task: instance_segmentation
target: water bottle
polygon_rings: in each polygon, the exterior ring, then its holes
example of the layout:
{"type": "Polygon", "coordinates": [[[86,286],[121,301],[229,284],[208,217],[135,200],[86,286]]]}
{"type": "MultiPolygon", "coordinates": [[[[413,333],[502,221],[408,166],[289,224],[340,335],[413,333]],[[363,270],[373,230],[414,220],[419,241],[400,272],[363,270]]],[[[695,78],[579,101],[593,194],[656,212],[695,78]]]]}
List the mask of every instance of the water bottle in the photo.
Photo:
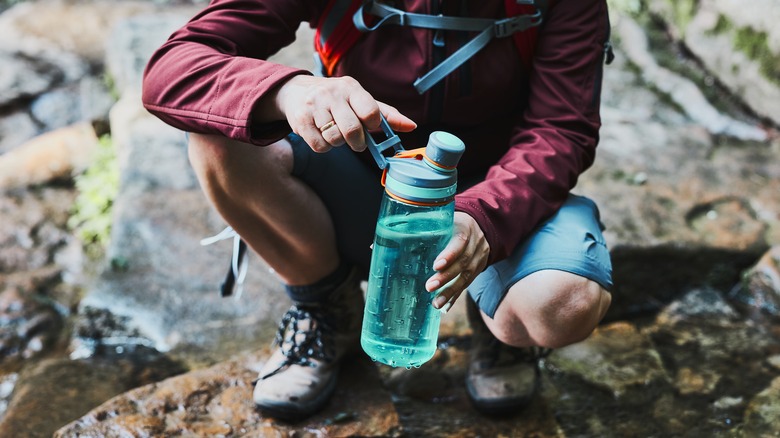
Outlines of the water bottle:
{"type": "Polygon", "coordinates": [[[457,174],[456,166],[465,149],[463,142],[454,135],[441,131],[433,132],[425,148],[405,151],[397,137],[383,118],[382,128],[388,139],[379,145],[367,134],[368,147],[380,168],[384,169],[382,183],[385,188],[378,218],[369,271],[366,301],[361,337],[361,347],[374,360],[395,367],[418,367],[432,357],[436,351],[441,313],[430,304],[437,294],[425,290],[425,283],[435,272],[432,266],[437,256],[448,243],[452,235],[457,174]],[[392,146],[397,154],[390,158],[385,158],[382,152],[392,146]]]}

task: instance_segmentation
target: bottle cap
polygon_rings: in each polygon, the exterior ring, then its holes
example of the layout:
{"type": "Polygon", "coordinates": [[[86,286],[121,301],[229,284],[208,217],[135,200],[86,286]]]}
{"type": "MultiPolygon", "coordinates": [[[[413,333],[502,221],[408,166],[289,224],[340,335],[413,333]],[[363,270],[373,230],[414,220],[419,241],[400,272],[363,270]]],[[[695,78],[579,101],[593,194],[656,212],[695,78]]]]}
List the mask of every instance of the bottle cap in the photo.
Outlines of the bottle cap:
{"type": "Polygon", "coordinates": [[[431,133],[425,151],[425,158],[433,165],[447,169],[451,169],[456,167],[465,150],[465,144],[456,136],[443,131],[436,131],[431,133]]]}
{"type": "Polygon", "coordinates": [[[438,131],[431,134],[424,156],[418,155],[401,158],[397,157],[389,158],[384,184],[388,193],[399,199],[415,203],[435,205],[450,202],[454,197],[457,185],[457,172],[455,168],[460,158],[465,150],[465,146],[459,138],[446,132],[438,131]]]}

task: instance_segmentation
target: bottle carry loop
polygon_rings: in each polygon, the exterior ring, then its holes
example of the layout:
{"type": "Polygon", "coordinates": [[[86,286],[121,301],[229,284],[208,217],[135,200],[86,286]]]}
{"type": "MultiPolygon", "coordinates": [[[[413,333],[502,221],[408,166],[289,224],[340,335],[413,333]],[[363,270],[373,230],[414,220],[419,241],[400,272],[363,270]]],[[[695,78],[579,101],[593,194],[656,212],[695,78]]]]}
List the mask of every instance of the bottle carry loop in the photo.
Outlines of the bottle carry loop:
{"type": "Polygon", "coordinates": [[[384,116],[380,114],[381,120],[380,126],[387,139],[377,144],[370,132],[366,128],[364,131],[367,147],[372,156],[380,169],[385,170],[388,163],[386,157],[382,153],[386,150],[392,147],[396,153],[404,151],[404,149],[399,138],[392,129],[384,116]]]}

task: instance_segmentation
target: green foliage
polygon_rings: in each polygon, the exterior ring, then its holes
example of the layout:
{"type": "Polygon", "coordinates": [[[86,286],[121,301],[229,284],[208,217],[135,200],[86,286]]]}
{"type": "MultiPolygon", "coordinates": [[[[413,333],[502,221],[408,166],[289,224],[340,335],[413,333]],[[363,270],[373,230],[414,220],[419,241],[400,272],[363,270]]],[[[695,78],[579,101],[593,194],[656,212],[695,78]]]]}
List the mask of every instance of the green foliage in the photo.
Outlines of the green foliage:
{"type": "Polygon", "coordinates": [[[73,213],[68,222],[68,226],[75,231],[77,235],[88,249],[95,251],[101,251],[109,241],[112,219],[112,205],[119,188],[119,170],[115,150],[109,136],[105,135],[101,137],[93,163],[85,172],[75,177],[75,183],[78,194],[73,207],[73,213]]]}
{"type": "Polygon", "coordinates": [[[767,33],[762,31],[757,31],[749,27],[741,27],[737,29],[734,42],[734,47],[744,53],[751,59],[759,63],[762,74],[767,78],[776,84],[780,85],[780,55],[774,54],[769,46],[767,33]]]}

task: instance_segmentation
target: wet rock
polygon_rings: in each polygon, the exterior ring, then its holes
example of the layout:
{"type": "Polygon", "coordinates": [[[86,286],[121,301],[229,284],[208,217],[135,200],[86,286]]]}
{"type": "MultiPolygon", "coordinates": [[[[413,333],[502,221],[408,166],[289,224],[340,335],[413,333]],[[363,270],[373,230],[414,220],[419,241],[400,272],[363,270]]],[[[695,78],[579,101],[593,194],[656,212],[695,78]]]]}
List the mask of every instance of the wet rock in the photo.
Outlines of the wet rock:
{"type": "Polygon", "coordinates": [[[743,429],[746,434],[757,436],[777,436],[780,432],[780,378],[775,378],[768,387],[751,399],[746,410],[743,429]]]}
{"type": "Polygon", "coordinates": [[[556,350],[546,359],[546,364],[551,370],[580,378],[590,384],[608,391],[616,397],[622,397],[630,391],[636,392],[645,391],[647,387],[665,384],[670,380],[659,355],[655,350],[649,338],[631,324],[626,322],[618,322],[599,328],[585,341],[556,350]]]}
{"type": "MultiPolygon", "coordinates": [[[[668,370],[675,378],[674,384],[680,395],[697,395],[726,394],[730,397],[749,397],[762,388],[773,374],[764,361],[776,353],[780,345],[767,326],[762,326],[750,320],[744,320],[723,298],[719,292],[709,289],[693,290],[668,307],[657,316],[654,324],[642,331],[650,336],[661,355],[668,370]]],[[[728,418],[738,418],[739,414],[731,410],[728,418]]]]}
{"type": "Polygon", "coordinates": [[[302,422],[290,424],[264,417],[255,409],[252,399],[252,383],[267,352],[245,356],[205,369],[195,371],[136,389],[113,399],[94,409],[85,416],[57,431],[56,437],[79,436],[106,436],[127,434],[133,436],[149,436],[175,434],[198,436],[232,435],[241,436],[289,436],[303,431],[314,436],[397,436],[400,432],[400,424],[388,394],[382,390],[373,365],[362,355],[359,360],[349,361],[341,371],[339,388],[325,410],[302,422]]]}
{"type": "Polygon", "coordinates": [[[53,267],[36,271],[0,277],[0,363],[8,367],[17,367],[24,360],[39,355],[52,346],[63,328],[63,319],[46,295],[39,292],[59,281],[59,270],[53,267]]]}
{"type": "Polygon", "coordinates": [[[55,430],[85,414],[92,408],[116,395],[135,387],[153,382],[183,371],[181,367],[153,350],[139,348],[134,350],[106,351],[91,358],[72,361],[65,359],[45,360],[23,371],[18,378],[6,414],[0,422],[0,436],[51,437],[55,430]]]}
{"type": "Polygon", "coordinates": [[[18,379],[18,373],[9,373],[0,377],[0,421],[1,421],[8,407],[9,401],[15,386],[18,379]]]}
{"type": "Polygon", "coordinates": [[[728,295],[729,299],[745,313],[754,318],[760,319],[765,318],[780,319],[780,246],[776,245],[763,255],[759,261],[745,273],[741,281],[728,295]]]}
{"type": "Polygon", "coordinates": [[[32,191],[0,195],[0,274],[40,269],[52,263],[60,249],[66,246],[75,239],[64,230],[70,209],[75,197],[74,191],[68,188],[48,187],[32,191]]]}
{"type": "Polygon", "coordinates": [[[646,333],[650,334],[659,344],[695,351],[708,360],[727,360],[739,357],[746,359],[753,357],[761,357],[778,344],[767,331],[768,328],[740,318],[738,313],[728,304],[720,293],[712,289],[700,289],[691,292],[669,306],[657,316],[655,325],[647,328],[646,333]]]}

